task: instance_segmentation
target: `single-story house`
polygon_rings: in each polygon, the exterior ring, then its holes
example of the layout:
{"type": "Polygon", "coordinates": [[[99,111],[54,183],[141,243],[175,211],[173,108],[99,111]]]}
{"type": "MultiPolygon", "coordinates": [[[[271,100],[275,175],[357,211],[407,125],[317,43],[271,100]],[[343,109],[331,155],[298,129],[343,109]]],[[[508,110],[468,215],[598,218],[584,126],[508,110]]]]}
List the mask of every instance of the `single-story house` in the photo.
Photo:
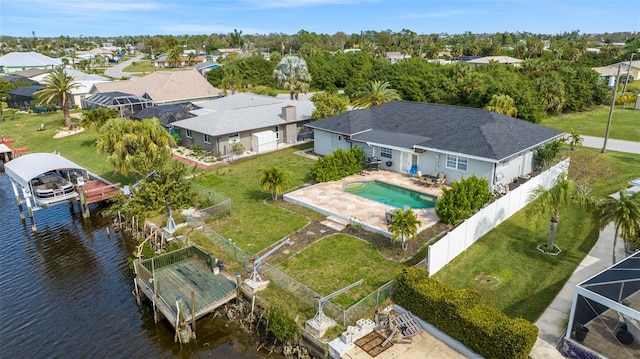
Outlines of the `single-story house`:
{"type": "Polygon", "coordinates": [[[465,62],[475,67],[478,66],[487,65],[493,62],[498,63],[505,64],[509,64],[515,66],[520,66],[522,60],[515,58],[507,56],[488,56],[472,59],[465,62]]]}
{"type": "Polygon", "coordinates": [[[615,77],[617,73],[622,82],[628,76],[630,81],[640,78],[640,61],[628,61],[624,62],[620,62],[606,66],[591,68],[598,73],[601,79],[607,79],[611,77],[615,77]]]}
{"type": "Polygon", "coordinates": [[[36,52],[12,52],[0,57],[0,73],[11,73],[17,71],[22,71],[30,69],[53,69],[62,65],[61,61],[36,52]]]}
{"type": "Polygon", "coordinates": [[[314,151],[320,155],[327,155],[338,149],[348,150],[353,147],[361,148],[368,157],[377,157],[388,170],[407,173],[413,166],[424,174],[429,174],[435,171],[446,173],[446,184],[474,174],[487,179],[492,189],[496,186],[510,183],[520,176],[525,176],[534,170],[534,153],[537,148],[563,136],[562,132],[483,109],[407,101],[393,101],[369,108],[354,110],[307,124],[314,131],[314,151]]]}
{"type": "Polygon", "coordinates": [[[95,94],[81,99],[81,106],[83,110],[90,110],[100,108],[113,108],[119,111],[121,118],[129,118],[134,113],[136,113],[146,108],[154,105],[153,101],[147,98],[126,93],[114,91],[115,92],[104,92],[95,94]]]}
{"type": "Polygon", "coordinates": [[[386,52],[385,57],[386,55],[386,59],[392,63],[396,63],[404,59],[410,58],[413,57],[409,54],[407,54],[400,52],[386,52]]]}
{"type": "Polygon", "coordinates": [[[205,77],[207,72],[213,69],[216,69],[222,66],[222,65],[216,62],[206,61],[195,66],[195,69],[199,72],[205,77]]]}
{"type": "Polygon", "coordinates": [[[135,120],[139,120],[155,118],[158,119],[160,124],[166,128],[171,128],[173,123],[177,121],[186,119],[196,116],[189,111],[192,111],[201,108],[187,101],[186,103],[163,105],[147,107],[131,115],[130,118],[135,120]]]}
{"type": "Polygon", "coordinates": [[[265,148],[277,148],[277,144],[293,143],[297,141],[302,132],[308,131],[303,125],[309,122],[314,106],[305,96],[299,96],[300,100],[290,100],[288,94],[277,97],[272,97],[247,93],[240,93],[218,99],[196,104],[201,108],[189,112],[195,115],[191,118],[174,122],[173,128],[180,131],[181,144],[190,147],[197,144],[217,155],[223,155],[231,152],[231,146],[236,143],[241,143],[246,151],[263,152],[265,148]]]}
{"type": "MultiPolygon", "coordinates": [[[[78,70],[65,68],[64,71],[66,75],[72,77],[74,81],[78,86],[70,91],[72,96],[71,101],[72,106],[81,104],[81,100],[90,95],[88,94],[94,83],[111,82],[111,79],[97,74],[88,74],[78,70]]],[[[30,79],[36,81],[42,85],[49,73],[41,73],[36,75],[31,76],[30,79]]]]}
{"type": "Polygon", "coordinates": [[[223,95],[223,91],[212,86],[199,72],[194,69],[188,70],[166,71],[155,72],[143,77],[129,80],[98,83],[93,84],[90,93],[91,95],[104,92],[120,92],[134,95],[146,98],[153,101],[156,105],[189,102],[207,101],[218,98],[223,95]]]}

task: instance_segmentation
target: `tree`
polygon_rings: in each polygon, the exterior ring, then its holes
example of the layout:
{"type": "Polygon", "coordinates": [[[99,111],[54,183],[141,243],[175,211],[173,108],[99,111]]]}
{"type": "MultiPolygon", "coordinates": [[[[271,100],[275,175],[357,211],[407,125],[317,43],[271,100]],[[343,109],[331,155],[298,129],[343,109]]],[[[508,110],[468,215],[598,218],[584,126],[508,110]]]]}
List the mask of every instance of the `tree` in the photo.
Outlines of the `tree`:
{"type": "Polygon", "coordinates": [[[257,170],[262,173],[259,182],[263,189],[271,192],[273,200],[277,200],[279,195],[281,195],[284,190],[288,189],[291,183],[291,172],[274,166],[272,167],[262,167],[257,170]]]}
{"type": "Polygon", "coordinates": [[[408,246],[407,244],[409,240],[415,237],[421,223],[414,212],[410,208],[406,210],[398,209],[393,212],[393,218],[387,227],[392,234],[392,240],[397,241],[399,237],[403,251],[406,251],[408,246]]]}
{"type": "Polygon", "coordinates": [[[344,96],[332,93],[320,92],[313,95],[310,99],[314,104],[314,109],[311,116],[312,121],[330,117],[342,113],[347,112],[348,108],[348,99],[344,96]]]}
{"type": "Polygon", "coordinates": [[[103,151],[109,153],[107,159],[117,170],[126,175],[131,172],[137,177],[144,176],[153,170],[160,168],[173,157],[170,146],[175,145],[173,137],[159,123],[157,119],[145,119],[141,121],[134,121],[117,118],[110,120],[101,128],[97,143],[98,151],[103,151]]]}
{"type": "Polygon", "coordinates": [[[640,191],[631,195],[624,189],[619,191],[619,198],[615,198],[610,196],[602,199],[598,204],[596,212],[601,231],[611,222],[613,222],[615,230],[614,234],[612,264],[616,263],[615,249],[618,235],[625,240],[633,240],[640,232],[640,191]]]}
{"type": "Polygon", "coordinates": [[[586,197],[580,195],[574,183],[568,179],[565,173],[559,175],[553,187],[549,189],[539,186],[533,191],[529,198],[532,202],[526,212],[533,218],[538,218],[542,215],[550,214],[550,220],[551,224],[548,242],[546,247],[547,251],[553,251],[554,247],[555,236],[562,211],[570,206],[580,205],[586,208],[588,203],[586,197]]]}
{"type": "Polygon", "coordinates": [[[175,47],[168,52],[166,60],[168,64],[172,67],[178,67],[181,65],[182,61],[182,49],[178,47],[175,47]]]}
{"type": "Polygon", "coordinates": [[[491,200],[492,194],[489,189],[489,183],[487,179],[477,177],[473,175],[465,179],[465,177],[451,184],[451,188],[443,188],[441,197],[436,202],[435,212],[439,219],[446,224],[455,225],[459,224],[465,219],[470,217],[483,207],[487,203],[491,200]]]}
{"type": "Polygon", "coordinates": [[[40,104],[50,104],[56,102],[60,104],[64,117],[65,127],[71,127],[72,124],[70,115],[71,97],[71,91],[80,87],[80,84],[75,82],[72,76],[66,75],[63,68],[57,68],[43,79],[43,83],[44,87],[40,90],[36,91],[34,94],[39,100],[40,104]]]}
{"type": "Polygon", "coordinates": [[[513,99],[507,95],[497,95],[493,94],[489,103],[485,107],[487,110],[499,113],[504,115],[513,117],[517,116],[518,110],[513,99]]]}
{"type": "Polygon", "coordinates": [[[278,64],[273,72],[273,76],[277,79],[278,85],[289,90],[291,99],[298,99],[298,90],[307,93],[312,78],[307,66],[307,63],[302,59],[296,56],[287,55],[289,56],[284,56],[278,64]]]}
{"type": "Polygon", "coordinates": [[[193,66],[193,64],[197,58],[197,55],[193,52],[189,52],[189,54],[187,56],[188,64],[189,66],[193,66]]]}
{"type": "Polygon", "coordinates": [[[397,91],[390,88],[389,82],[374,81],[360,90],[354,93],[353,97],[352,106],[356,108],[366,108],[377,105],[396,100],[401,100],[401,98],[397,91]]]}
{"type": "Polygon", "coordinates": [[[554,140],[542,146],[538,147],[535,151],[534,155],[534,159],[539,169],[545,170],[549,165],[553,161],[558,157],[562,144],[562,140],[554,140]]]}
{"type": "Polygon", "coordinates": [[[108,107],[102,107],[94,109],[83,111],[82,116],[80,120],[80,125],[85,128],[88,128],[92,126],[96,128],[99,132],[102,127],[108,120],[119,117],[119,113],[116,109],[108,107]]]}
{"type": "Polygon", "coordinates": [[[578,132],[571,128],[569,132],[569,139],[571,150],[575,150],[577,146],[581,146],[583,142],[584,138],[580,135],[579,136],[578,132]]]}

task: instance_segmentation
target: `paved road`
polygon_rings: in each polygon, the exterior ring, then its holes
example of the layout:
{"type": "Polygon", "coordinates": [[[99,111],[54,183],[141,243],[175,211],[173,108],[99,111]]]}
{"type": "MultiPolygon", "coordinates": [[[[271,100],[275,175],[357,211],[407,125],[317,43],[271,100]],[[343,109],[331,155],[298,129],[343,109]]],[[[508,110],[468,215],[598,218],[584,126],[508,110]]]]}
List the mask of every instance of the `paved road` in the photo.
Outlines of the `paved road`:
{"type": "MultiPolygon", "coordinates": [[[[609,138],[607,142],[607,146],[606,150],[631,153],[640,154],[640,142],[627,141],[612,139],[609,138]]],[[[602,148],[604,144],[604,138],[587,136],[582,136],[584,140],[582,145],[586,147],[598,148],[602,148]]]]}
{"type": "Polygon", "coordinates": [[[125,77],[131,77],[131,73],[121,71],[125,68],[129,66],[132,62],[140,60],[146,56],[146,54],[142,54],[135,57],[125,61],[121,62],[114,66],[106,70],[105,71],[105,75],[118,79],[125,77]]]}

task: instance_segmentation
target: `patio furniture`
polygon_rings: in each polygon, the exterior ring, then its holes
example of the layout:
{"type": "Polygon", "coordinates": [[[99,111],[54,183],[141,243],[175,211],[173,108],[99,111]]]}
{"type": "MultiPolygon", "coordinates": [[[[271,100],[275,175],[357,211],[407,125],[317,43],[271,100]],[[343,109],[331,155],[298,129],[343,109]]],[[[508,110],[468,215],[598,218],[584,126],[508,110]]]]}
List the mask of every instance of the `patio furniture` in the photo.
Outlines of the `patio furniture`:
{"type": "Polygon", "coordinates": [[[412,165],[409,171],[408,170],[408,175],[411,176],[415,175],[417,170],[417,165],[412,165]]]}
{"type": "Polygon", "coordinates": [[[640,344],[640,328],[637,322],[632,318],[628,316],[623,314],[623,316],[625,323],[627,327],[627,331],[631,334],[636,342],[636,343],[640,344]]]}
{"type": "Polygon", "coordinates": [[[424,180],[425,180],[425,184],[428,186],[435,186],[436,184],[436,182],[430,177],[425,177],[424,180]]]}

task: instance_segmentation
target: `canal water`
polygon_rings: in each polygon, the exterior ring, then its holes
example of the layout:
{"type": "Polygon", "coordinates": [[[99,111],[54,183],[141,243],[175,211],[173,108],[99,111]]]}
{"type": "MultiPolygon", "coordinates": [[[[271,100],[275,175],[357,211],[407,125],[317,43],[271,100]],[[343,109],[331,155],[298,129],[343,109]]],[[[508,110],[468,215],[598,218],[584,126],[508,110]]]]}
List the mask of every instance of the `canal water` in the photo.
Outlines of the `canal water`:
{"type": "MultiPolygon", "coordinates": [[[[267,354],[254,351],[257,346],[238,326],[210,315],[197,321],[197,341],[181,346],[175,343],[173,329],[165,320],[154,323],[151,307],[146,302],[139,308],[133,295],[133,274],[129,264],[129,258],[134,249],[134,244],[119,233],[106,234],[107,221],[97,215],[84,220],[78,210],[74,211],[65,204],[35,212],[38,233],[32,233],[29,219],[22,222],[8,176],[0,172],[0,358],[266,358],[267,354]]],[[[273,354],[268,358],[279,358],[273,354]]]]}

